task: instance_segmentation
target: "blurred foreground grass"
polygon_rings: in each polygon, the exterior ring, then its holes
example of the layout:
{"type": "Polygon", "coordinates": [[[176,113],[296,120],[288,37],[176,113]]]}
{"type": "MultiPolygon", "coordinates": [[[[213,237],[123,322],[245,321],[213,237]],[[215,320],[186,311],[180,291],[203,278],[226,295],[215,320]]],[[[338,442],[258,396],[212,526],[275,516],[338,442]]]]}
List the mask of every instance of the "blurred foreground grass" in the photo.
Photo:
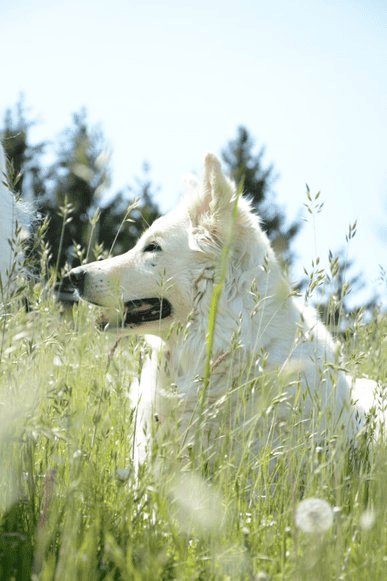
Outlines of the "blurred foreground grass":
{"type": "MultiPolygon", "coordinates": [[[[234,449],[226,432],[222,436],[225,443],[211,464],[192,459],[192,466],[202,466],[200,470],[182,467],[166,446],[153,452],[149,461],[135,477],[132,454],[135,413],[130,404],[130,385],[140,368],[142,342],[134,337],[121,340],[112,356],[114,337],[95,331],[95,310],[84,304],[75,305],[72,312],[64,314],[50,291],[38,284],[29,290],[29,311],[17,297],[4,305],[0,325],[0,580],[161,580],[319,580],[387,580],[387,452],[383,442],[371,446],[360,436],[356,454],[350,453],[337,434],[328,434],[326,449],[304,430],[295,412],[280,446],[271,441],[265,430],[265,409],[260,410],[263,447],[254,452],[246,438],[234,449]],[[304,514],[299,502],[314,498],[324,504],[306,505],[304,514]]],[[[387,320],[377,313],[368,325],[357,325],[342,344],[346,367],[356,375],[367,375],[387,385],[387,320]]],[[[274,378],[263,375],[261,386],[274,378]]]]}

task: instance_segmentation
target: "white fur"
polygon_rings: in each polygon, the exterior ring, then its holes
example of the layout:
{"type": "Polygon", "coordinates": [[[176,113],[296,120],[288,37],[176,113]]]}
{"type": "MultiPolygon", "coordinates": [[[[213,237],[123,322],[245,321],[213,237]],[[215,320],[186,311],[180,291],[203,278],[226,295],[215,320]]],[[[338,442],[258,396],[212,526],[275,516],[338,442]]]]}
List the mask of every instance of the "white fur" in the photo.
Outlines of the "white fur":
{"type": "MultiPolygon", "coordinates": [[[[223,174],[220,162],[213,153],[205,155],[203,178],[198,184],[193,177],[188,180],[188,193],[176,209],[155,221],[139,240],[134,248],[123,255],[75,269],[69,276],[74,280],[82,274],[82,293],[85,299],[104,307],[103,321],[110,322],[110,327],[121,327],[123,306],[136,299],[161,297],[169,301],[173,309],[171,317],[138,325],[123,325],[124,331],[146,334],[159,337],[160,354],[156,348],[152,358],[145,366],[138,387],[139,415],[142,419],[138,433],[141,440],[144,424],[151,422],[153,412],[158,413],[161,424],[167,425],[171,399],[179,401],[178,409],[186,442],[194,437],[189,430],[197,412],[206,358],[208,323],[214,286],[219,280],[222,249],[229,244],[230,251],[224,283],[218,307],[212,352],[212,371],[206,402],[215,409],[237,376],[244,385],[260,374],[263,363],[279,387],[287,386],[286,396],[278,407],[278,423],[287,414],[296,397],[301,398],[303,419],[310,423],[310,428],[323,432],[328,423],[335,429],[343,426],[350,439],[363,427],[373,401],[372,382],[363,380],[362,389],[356,389],[356,403],[351,398],[352,380],[337,369],[334,343],[327,330],[317,319],[313,310],[298,304],[291,294],[267,238],[245,197],[239,197],[234,223],[235,187],[223,174]],[[150,243],[159,245],[161,249],[145,251],[150,243]],[[323,411],[315,425],[318,404],[323,411]],[[229,350],[233,339],[239,348],[229,350]]],[[[258,412],[260,397],[250,399],[250,409],[244,420],[248,423],[258,412]]],[[[215,411],[211,421],[218,421],[215,411]]]]}

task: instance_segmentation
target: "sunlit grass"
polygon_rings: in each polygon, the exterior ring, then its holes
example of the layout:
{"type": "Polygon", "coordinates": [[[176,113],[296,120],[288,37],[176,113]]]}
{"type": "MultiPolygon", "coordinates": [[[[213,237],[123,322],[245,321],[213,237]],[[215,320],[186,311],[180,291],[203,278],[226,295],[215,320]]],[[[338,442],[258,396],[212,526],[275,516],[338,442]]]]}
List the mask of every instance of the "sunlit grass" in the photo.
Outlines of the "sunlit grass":
{"type": "MultiPolygon", "coordinates": [[[[233,378],[223,405],[225,411],[218,431],[213,434],[216,444],[191,450],[202,457],[180,459],[173,444],[155,439],[148,463],[136,470],[133,461],[133,436],[136,417],[130,401],[130,384],[141,368],[142,343],[134,337],[121,340],[112,353],[115,337],[95,331],[95,310],[82,302],[66,314],[54,299],[53,285],[38,282],[25,285],[28,311],[22,294],[4,302],[0,323],[0,581],[17,579],[52,580],[246,580],[387,579],[387,454],[383,441],[370,446],[365,436],[359,436],[356,449],[350,449],[340,433],[328,431],[324,443],[307,431],[296,406],[288,422],[282,426],[280,440],[272,437],[269,411],[281,400],[286,387],[270,372],[263,372],[253,387],[261,392],[255,422],[244,430],[230,419],[230,410],[241,417],[249,403],[250,386],[233,378]],[[299,508],[310,499],[318,499],[306,517],[309,526],[303,526],[299,508]],[[254,437],[260,440],[260,448],[254,447],[254,437]]],[[[341,343],[345,366],[355,375],[366,375],[387,385],[387,320],[378,312],[366,326],[358,319],[341,343]]]]}

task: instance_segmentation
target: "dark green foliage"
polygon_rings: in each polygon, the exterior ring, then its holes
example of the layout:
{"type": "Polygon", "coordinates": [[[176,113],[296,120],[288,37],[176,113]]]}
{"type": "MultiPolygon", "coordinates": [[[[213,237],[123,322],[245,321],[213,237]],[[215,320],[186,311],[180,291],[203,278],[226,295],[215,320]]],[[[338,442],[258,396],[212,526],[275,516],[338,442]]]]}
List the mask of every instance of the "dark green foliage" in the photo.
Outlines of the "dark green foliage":
{"type": "Polygon", "coordinates": [[[33,558],[33,550],[34,528],[36,524],[34,521],[34,515],[31,502],[26,499],[20,499],[12,504],[9,508],[2,516],[0,524],[0,579],[4,580],[27,581],[31,580],[31,573],[33,558]]]}
{"type": "Polygon", "coordinates": [[[24,185],[25,175],[28,174],[29,180],[29,184],[28,189],[33,190],[34,196],[40,198],[44,196],[45,192],[44,176],[41,164],[41,158],[44,153],[47,143],[41,143],[35,146],[31,146],[28,142],[28,135],[30,128],[36,125],[34,121],[27,120],[23,96],[20,98],[13,111],[7,108],[4,118],[4,127],[0,134],[5,152],[9,162],[9,176],[12,183],[13,190],[19,198],[24,190],[24,185]]]}
{"type": "MultiPolygon", "coordinates": [[[[103,196],[110,184],[109,157],[106,153],[105,141],[101,129],[89,127],[85,108],[73,115],[72,126],[62,133],[57,146],[56,159],[47,169],[42,166],[41,157],[49,145],[45,142],[32,147],[28,141],[29,130],[35,123],[27,119],[22,98],[13,111],[7,110],[4,121],[4,128],[1,135],[9,163],[9,175],[13,190],[18,196],[26,192],[35,202],[40,216],[48,218],[45,237],[50,249],[49,262],[58,277],[66,263],[74,266],[82,260],[93,260],[105,252],[116,254],[121,253],[132,247],[144,228],[160,215],[157,205],[152,198],[155,193],[149,175],[149,165],[144,163],[144,178],[136,180],[135,185],[109,198],[109,203],[104,202],[103,196]],[[129,218],[128,209],[135,197],[139,199],[135,211],[129,218]]],[[[39,229],[39,219],[32,229],[39,229]]]]}
{"type": "Polygon", "coordinates": [[[364,317],[369,318],[378,303],[378,297],[376,293],[365,303],[361,305],[354,304],[354,296],[366,286],[361,273],[356,274],[352,274],[351,270],[354,265],[354,260],[347,259],[345,250],[341,249],[335,256],[330,250],[329,255],[329,272],[324,272],[324,277],[321,284],[316,287],[317,294],[316,299],[316,306],[319,312],[320,317],[329,328],[334,335],[339,334],[350,329],[356,320],[364,317]]]}
{"type": "Polygon", "coordinates": [[[286,219],[282,210],[274,203],[272,187],[277,177],[271,164],[268,168],[263,167],[264,148],[261,148],[257,154],[254,153],[254,141],[246,128],[240,125],[237,131],[237,137],[229,142],[227,148],[223,150],[222,156],[227,168],[227,172],[238,185],[243,179],[243,189],[251,200],[254,208],[262,221],[263,228],[272,242],[273,246],[278,254],[289,261],[290,257],[290,244],[300,227],[300,221],[295,222],[289,226],[285,225],[286,219]]]}
{"type": "Polygon", "coordinates": [[[129,196],[125,196],[121,191],[111,202],[101,208],[100,219],[99,218],[100,229],[99,242],[103,244],[104,248],[109,250],[112,245],[111,233],[115,231],[114,247],[112,250],[114,254],[120,254],[132,248],[143,231],[146,228],[160,215],[158,207],[153,200],[155,194],[152,183],[149,177],[150,166],[144,161],[143,168],[143,179],[135,178],[135,186],[129,186],[129,196]],[[136,199],[138,200],[138,204],[134,210],[127,217],[128,204],[136,199]]]}
{"type": "Polygon", "coordinates": [[[94,133],[89,130],[86,118],[86,113],[83,109],[80,114],[73,114],[73,127],[63,133],[62,142],[59,148],[57,161],[50,167],[47,178],[51,181],[49,196],[40,201],[41,212],[49,216],[50,220],[47,236],[59,271],[67,261],[70,265],[74,263],[74,244],[78,244],[83,248],[88,248],[90,236],[90,219],[96,210],[100,202],[99,194],[102,190],[107,179],[107,171],[105,167],[98,167],[98,161],[103,152],[104,144],[102,134],[96,130],[94,133]],[[58,235],[62,232],[60,239],[61,244],[58,249],[58,235]]]}

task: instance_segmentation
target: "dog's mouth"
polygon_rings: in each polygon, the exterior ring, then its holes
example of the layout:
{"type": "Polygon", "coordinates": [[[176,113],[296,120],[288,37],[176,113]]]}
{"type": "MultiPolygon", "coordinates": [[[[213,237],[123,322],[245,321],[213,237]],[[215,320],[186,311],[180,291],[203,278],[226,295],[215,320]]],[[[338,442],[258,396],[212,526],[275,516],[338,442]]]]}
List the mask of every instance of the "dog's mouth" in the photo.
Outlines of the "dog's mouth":
{"type": "Polygon", "coordinates": [[[125,303],[125,312],[124,325],[139,325],[145,322],[157,321],[169,317],[172,313],[172,307],[169,301],[164,298],[148,298],[144,299],[137,299],[129,301],[125,303]]]}
{"type": "Polygon", "coordinates": [[[172,306],[170,302],[164,298],[145,298],[143,299],[133,299],[124,303],[124,312],[122,316],[117,318],[117,313],[111,312],[102,312],[97,323],[100,330],[104,331],[108,329],[115,329],[118,327],[136,327],[148,322],[159,321],[168,317],[172,314],[172,306]]]}

